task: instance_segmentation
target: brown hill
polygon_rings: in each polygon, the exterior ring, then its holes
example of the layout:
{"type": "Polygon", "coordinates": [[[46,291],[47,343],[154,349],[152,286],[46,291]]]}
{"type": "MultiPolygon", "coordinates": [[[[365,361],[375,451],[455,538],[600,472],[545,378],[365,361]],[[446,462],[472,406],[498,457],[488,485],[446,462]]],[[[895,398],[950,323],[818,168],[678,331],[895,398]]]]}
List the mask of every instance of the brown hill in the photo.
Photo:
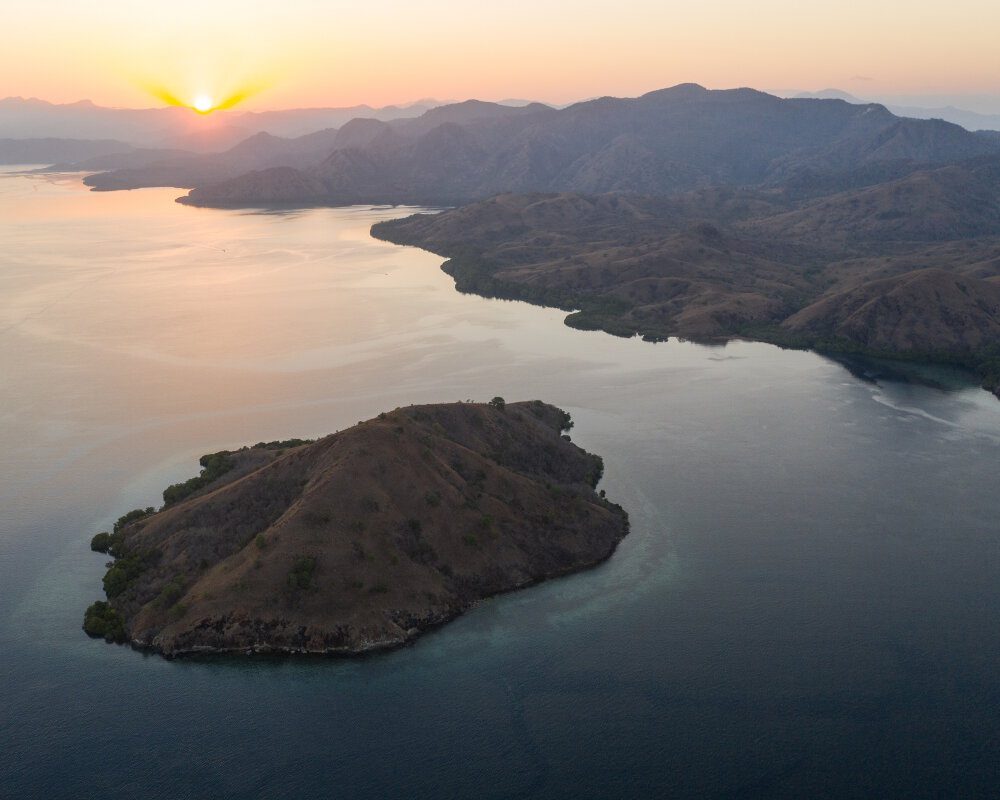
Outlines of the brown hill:
{"type": "Polygon", "coordinates": [[[487,405],[453,404],[402,408],[323,439],[276,454],[258,448],[222,455],[233,471],[187,499],[128,522],[102,542],[117,559],[104,580],[110,603],[91,606],[84,626],[88,633],[122,638],[170,657],[198,652],[259,651],[354,653],[404,644],[424,629],[447,621],[482,598],[597,564],[608,557],[627,530],[627,515],[593,490],[602,472],[601,460],[573,445],[560,433],[572,425],[566,413],[537,401],[505,405],[499,398],[487,405]],[[247,471],[249,460],[264,465],[247,471]]]}
{"type": "Polygon", "coordinates": [[[420,215],[376,224],[371,234],[402,244],[416,245],[449,258],[442,268],[454,277],[459,290],[574,310],[566,324],[655,339],[676,336],[703,339],[743,336],[794,346],[958,362],[975,371],[989,388],[1000,388],[1000,314],[995,299],[1000,270],[1000,160],[982,159],[974,162],[914,173],[903,179],[818,200],[797,198],[793,191],[716,188],[665,198],[616,195],[505,195],[434,215],[420,215]]]}
{"type": "Polygon", "coordinates": [[[455,278],[458,290],[524,300],[578,311],[567,319],[568,324],[626,334],[639,333],[650,337],[683,336],[705,338],[729,335],[747,325],[782,318],[797,308],[808,285],[803,268],[790,266],[780,245],[754,240],[702,220],[708,216],[729,216],[752,208],[774,210],[768,200],[750,195],[733,204],[731,191],[711,191],[669,200],[611,195],[504,195],[437,215],[421,215],[374,225],[372,235],[405,244],[415,244],[452,259],[442,267],[455,278]]]}
{"type": "Polygon", "coordinates": [[[760,235],[822,240],[842,245],[854,242],[941,241],[1000,234],[1000,163],[994,158],[975,162],[919,171],[901,178],[858,190],[844,192],[804,204],[794,210],[750,222],[745,228],[760,235]]]}
{"type": "Polygon", "coordinates": [[[1000,342],[1000,283],[952,274],[939,269],[922,269],[892,278],[870,281],[854,289],[828,296],[795,313],[781,324],[784,329],[797,333],[846,339],[876,351],[944,356],[978,350],[1000,342]]]}

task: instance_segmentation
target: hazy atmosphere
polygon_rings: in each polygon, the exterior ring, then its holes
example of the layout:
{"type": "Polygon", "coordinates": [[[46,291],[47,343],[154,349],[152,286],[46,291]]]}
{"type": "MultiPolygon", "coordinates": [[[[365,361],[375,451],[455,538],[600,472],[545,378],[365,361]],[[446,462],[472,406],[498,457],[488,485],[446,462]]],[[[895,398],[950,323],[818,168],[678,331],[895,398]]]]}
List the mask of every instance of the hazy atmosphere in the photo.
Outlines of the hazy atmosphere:
{"type": "Polygon", "coordinates": [[[60,104],[88,98],[99,105],[141,107],[158,104],[155,93],[165,91],[190,104],[202,93],[217,99],[247,92],[246,109],[399,104],[430,97],[442,100],[528,99],[560,104],[602,95],[631,96],[690,80],[714,89],[748,86],[770,91],[839,88],[868,100],[933,95],[933,104],[955,104],[986,113],[1000,113],[1000,104],[987,105],[1000,93],[999,5],[983,0],[962,0],[949,4],[897,0],[808,3],[774,0],[753,3],[731,0],[702,4],[630,0],[612,5],[592,0],[571,3],[516,0],[499,5],[465,6],[444,0],[426,2],[334,3],[293,0],[277,4],[236,1],[155,3],[118,0],[84,4],[68,0],[47,0],[43,4],[5,3],[0,13],[0,96],[36,97],[60,104]]]}

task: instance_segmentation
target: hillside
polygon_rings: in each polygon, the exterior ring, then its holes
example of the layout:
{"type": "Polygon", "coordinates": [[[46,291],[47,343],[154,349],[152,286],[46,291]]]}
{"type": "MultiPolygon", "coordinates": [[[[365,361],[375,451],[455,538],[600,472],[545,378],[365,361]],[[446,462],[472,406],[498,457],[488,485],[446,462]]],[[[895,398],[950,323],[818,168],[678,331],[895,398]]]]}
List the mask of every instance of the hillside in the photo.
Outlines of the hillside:
{"type": "Polygon", "coordinates": [[[47,138],[25,139],[0,138],[0,164],[50,164],[55,162],[85,160],[132,152],[133,148],[124,142],[113,140],[96,140],[61,138],[47,138]]]}
{"type": "Polygon", "coordinates": [[[404,644],[427,628],[446,622],[480,599],[597,564],[607,558],[627,531],[626,513],[593,490],[602,473],[602,461],[572,444],[562,432],[572,425],[567,414],[539,401],[505,404],[498,398],[486,405],[466,403],[401,408],[310,444],[262,446],[204,457],[204,480],[191,483],[161,510],[127,514],[114,533],[98,535],[93,546],[116,557],[103,582],[109,599],[88,608],[85,625],[87,632],[172,656],[208,652],[308,652],[349,654],[404,644]]]}
{"type": "MultiPolygon", "coordinates": [[[[566,321],[574,327],[595,328],[626,335],[638,333],[655,338],[678,334],[695,338],[726,335],[749,323],[783,317],[807,288],[802,271],[781,261],[778,250],[701,219],[696,209],[679,210],[685,203],[650,198],[564,194],[560,195],[504,195],[437,215],[423,215],[377,224],[371,234],[402,244],[414,244],[451,259],[442,268],[455,278],[458,290],[577,310],[566,321]]],[[[705,197],[699,195],[691,204],[704,205],[705,197]]]]}
{"type": "Polygon", "coordinates": [[[504,195],[434,215],[423,214],[377,224],[371,234],[397,243],[420,246],[449,259],[442,268],[455,278],[458,290],[573,310],[565,321],[571,326],[658,339],[674,335],[701,340],[745,336],[796,346],[958,362],[976,370],[992,388],[1000,378],[1000,310],[995,301],[1000,271],[1000,184],[994,180],[999,161],[987,158],[968,164],[921,171],[882,185],[805,201],[782,189],[712,189],[663,198],[618,195],[538,194],[504,195]]]}
{"type": "Polygon", "coordinates": [[[1000,161],[995,156],[930,170],[923,170],[856,190],[839,192],[754,223],[757,234],[786,238],[807,239],[811,237],[845,246],[861,241],[882,243],[917,241],[944,241],[1000,235],[1000,161]]]}
{"type": "MultiPolygon", "coordinates": [[[[840,100],[782,99],[750,89],[711,91],[690,83],[628,99],[604,97],[557,110],[536,104],[520,108],[473,102],[431,110],[419,118],[368,125],[363,135],[346,138],[323,160],[304,170],[299,204],[345,205],[357,203],[460,204],[505,192],[633,193],[667,195],[714,186],[745,186],[797,183],[803,192],[825,193],[905,175],[915,169],[998,153],[998,143],[939,120],[900,119],[878,104],[855,105],[840,100]]],[[[210,185],[201,185],[180,201],[191,205],[244,206],[287,202],[288,175],[274,174],[279,188],[272,192],[268,171],[210,185]]]]}
{"type": "Polygon", "coordinates": [[[248,173],[274,167],[286,169],[308,165],[325,156],[336,144],[338,130],[322,130],[305,136],[289,139],[258,133],[221,152],[207,154],[201,153],[142,150],[110,159],[97,159],[72,165],[77,170],[99,169],[105,170],[85,177],[84,183],[96,190],[106,191],[159,186],[186,188],[209,185],[248,173]]]}
{"type": "Polygon", "coordinates": [[[35,98],[8,97],[0,99],[0,130],[3,136],[26,141],[65,136],[67,131],[81,140],[118,139],[140,148],[177,148],[206,152],[225,149],[256,133],[264,132],[279,137],[297,138],[321,130],[340,127],[359,116],[387,120],[415,117],[440,104],[427,99],[406,107],[389,106],[381,108],[362,105],[348,107],[306,108],[253,112],[236,109],[215,111],[207,117],[194,114],[187,108],[176,106],[137,109],[99,106],[87,100],[65,104],[55,104],[35,98]]]}
{"type": "Polygon", "coordinates": [[[790,316],[781,326],[788,331],[815,336],[842,338],[876,351],[898,353],[946,354],[977,351],[1000,343],[1000,282],[959,276],[937,269],[920,269],[892,278],[870,281],[856,288],[827,296],[790,316]]]}

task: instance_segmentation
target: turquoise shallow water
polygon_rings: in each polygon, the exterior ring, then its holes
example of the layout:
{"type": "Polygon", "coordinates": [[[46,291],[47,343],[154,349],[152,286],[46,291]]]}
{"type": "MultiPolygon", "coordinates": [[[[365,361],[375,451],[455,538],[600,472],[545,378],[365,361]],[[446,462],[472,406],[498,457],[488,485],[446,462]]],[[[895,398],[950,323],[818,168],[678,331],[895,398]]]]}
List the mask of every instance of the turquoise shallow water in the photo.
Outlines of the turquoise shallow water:
{"type": "Polygon", "coordinates": [[[0,662],[0,795],[197,797],[340,796],[374,797],[837,796],[991,796],[1000,785],[1000,554],[995,466],[1000,455],[1000,403],[984,392],[949,381],[950,391],[896,382],[866,382],[819,356],[745,342],[714,349],[675,341],[656,345],[564,328],[560,312],[457,294],[433,255],[371,241],[369,224],[406,210],[360,208],[264,214],[189,209],[172,203],[173,191],[88,194],[73,175],[54,180],[0,176],[0,662]],[[395,654],[350,661],[241,659],[170,662],[90,640],[79,630],[84,607],[99,596],[103,559],[88,550],[89,537],[127,509],[158,503],[161,488],[196,472],[199,454],[264,439],[322,435],[401,404],[497,396],[510,400],[540,397],[572,412],[574,440],[605,457],[604,489],[631,512],[633,531],[609,562],[595,570],[490,601],[395,654]]]}

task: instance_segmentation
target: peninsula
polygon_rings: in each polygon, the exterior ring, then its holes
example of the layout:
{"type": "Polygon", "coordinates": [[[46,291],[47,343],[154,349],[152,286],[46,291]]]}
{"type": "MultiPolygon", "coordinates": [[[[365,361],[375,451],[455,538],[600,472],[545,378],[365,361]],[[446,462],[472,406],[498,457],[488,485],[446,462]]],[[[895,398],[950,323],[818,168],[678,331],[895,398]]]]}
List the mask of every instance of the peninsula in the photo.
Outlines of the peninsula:
{"type": "Polygon", "coordinates": [[[594,489],[603,472],[603,461],[569,441],[570,415],[540,401],[507,404],[499,396],[486,404],[456,403],[400,408],[314,442],[276,442],[204,456],[202,475],[167,489],[163,508],[132,511],[120,519],[113,532],[95,535],[91,548],[114,556],[103,582],[107,599],[92,604],[85,615],[84,628],[88,634],[174,657],[193,654],[261,652],[355,654],[403,645],[425,630],[452,619],[483,598],[593,566],[608,558],[628,530],[627,513],[594,489]]]}
{"type": "Polygon", "coordinates": [[[448,258],[442,268],[455,279],[457,290],[570,310],[567,325],[656,341],[675,336],[706,342],[741,337],[830,353],[853,353],[897,359],[958,364],[978,374],[985,387],[1000,393],[1000,199],[996,190],[1000,159],[992,158],[955,166],[921,170],[882,184],[805,198],[790,186],[748,189],[720,188],[691,191],[671,197],[563,193],[505,194],[437,214],[421,214],[375,224],[371,235],[400,244],[417,246],[448,258]]]}

